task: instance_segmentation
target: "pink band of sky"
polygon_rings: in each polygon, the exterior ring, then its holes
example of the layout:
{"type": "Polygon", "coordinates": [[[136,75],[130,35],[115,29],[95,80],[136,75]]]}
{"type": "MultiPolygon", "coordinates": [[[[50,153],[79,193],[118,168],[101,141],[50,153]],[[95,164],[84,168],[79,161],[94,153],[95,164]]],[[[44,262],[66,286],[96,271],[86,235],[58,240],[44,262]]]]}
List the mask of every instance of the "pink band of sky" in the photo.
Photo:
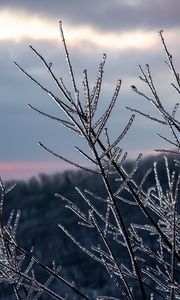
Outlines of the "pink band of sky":
{"type": "MultiPolygon", "coordinates": [[[[41,173],[47,174],[51,174],[59,172],[62,172],[68,169],[73,169],[77,168],[68,163],[58,160],[56,161],[0,161],[0,177],[4,180],[22,180],[20,179],[27,180],[33,176],[39,176],[37,175],[41,173]]],[[[148,156],[157,155],[157,153],[153,151],[143,151],[143,156],[148,156]]],[[[129,151],[130,157],[136,158],[137,156],[138,151],[134,151],[129,151]]],[[[86,162],[85,162],[81,164],[82,166],[93,168],[91,167],[93,166],[86,162]]]]}
{"type": "Polygon", "coordinates": [[[25,180],[33,176],[36,176],[41,173],[52,174],[56,172],[61,172],[66,169],[71,169],[74,167],[63,162],[57,161],[28,161],[19,161],[7,162],[1,161],[0,164],[0,175],[2,179],[2,180],[21,179],[25,179],[25,180]]]}

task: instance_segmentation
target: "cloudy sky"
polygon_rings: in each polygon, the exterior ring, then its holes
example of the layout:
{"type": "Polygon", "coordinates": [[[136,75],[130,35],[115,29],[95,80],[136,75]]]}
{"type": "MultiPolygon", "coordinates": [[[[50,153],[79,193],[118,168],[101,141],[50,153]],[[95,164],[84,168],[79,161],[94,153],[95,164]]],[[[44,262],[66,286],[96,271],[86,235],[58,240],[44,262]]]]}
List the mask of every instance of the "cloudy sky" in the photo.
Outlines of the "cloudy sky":
{"type": "MultiPolygon", "coordinates": [[[[123,83],[116,108],[111,119],[110,130],[112,137],[116,137],[126,124],[130,116],[130,112],[125,109],[126,105],[138,108],[147,113],[155,114],[149,103],[138,97],[131,91],[130,87],[133,83],[143,90],[147,90],[138,79],[139,73],[137,65],[149,63],[162,101],[169,111],[178,100],[176,94],[170,89],[170,84],[173,79],[164,63],[165,55],[157,32],[163,28],[165,37],[178,69],[180,65],[178,53],[180,30],[180,0],[113,0],[109,1],[101,0],[46,0],[40,1],[0,0],[0,135],[0,174],[3,179],[18,178],[27,178],[40,172],[52,173],[71,167],[51,156],[36,144],[40,141],[67,157],[86,164],[73,149],[74,145],[81,145],[82,141],[78,139],[57,124],[38,115],[28,107],[29,103],[46,112],[54,113],[57,117],[61,115],[57,108],[45,94],[17,69],[13,63],[15,61],[46,85],[50,89],[58,93],[43,66],[30,50],[28,46],[33,45],[47,60],[52,66],[58,77],[63,77],[67,87],[71,86],[60,36],[58,21],[62,20],[65,35],[75,72],[77,83],[80,91],[82,87],[82,71],[87,68],[91,87],[96,77],[97,67],[104,52],[108,55],[105,69],[101,105],[102,112],[111,98],[117,79],[121,78],[123,83]]],[[[141,151],[146,155],[153,153],[153,149],[166,146],[156,135],[156,133],[165,134],[164,129],[137,115],[134,126],[121,144],[122,148],[133,158],[141,151]]]]}

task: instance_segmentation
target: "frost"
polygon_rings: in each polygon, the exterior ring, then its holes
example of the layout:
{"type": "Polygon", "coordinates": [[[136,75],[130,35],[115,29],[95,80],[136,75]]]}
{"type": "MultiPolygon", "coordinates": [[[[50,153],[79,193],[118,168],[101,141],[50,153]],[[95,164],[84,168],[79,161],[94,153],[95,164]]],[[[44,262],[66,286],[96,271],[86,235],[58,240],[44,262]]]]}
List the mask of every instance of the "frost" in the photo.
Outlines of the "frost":
{"type": "MultiPolygon", "coordinates": [[[[91,90],[87,69],[83,73],[83,97],[82,101],[78,87],[63,31],[60,21],[60,31],[71,82],[71,90],[67,89],[63,78],[58,79],[54,72],[52,63],[48,63],[40,53],[30,45],[31,50],[45,67],[58,90],[63,97],[62,99],[36,79],[18,64],[14,63],[25,75],[53,100],[64,115],[63,119],[58,118],[29,105],[34,111],[55,121],[70,130],[84,141],[90,152],[86,152],[79,147],[75,146],[76,150],[91,163],[95,165],[96,169],[84,166],[52,150],[40,142],[39,145],[47,152],[71,165],[88,172],[101,177],[104,189],[104,196],[102,197],[92,191],[76,189],[78,193],[78,205],[61,195],[55,194],[65,203],[65,207],[73,214],[77,215],[77,222],[86,227],[87,235],[92,230],[98,238],[98,242],[94,241],[90,246],[83,241],[79,241],[64,224],[58,224],[59,228],[83,251],[92,259],[103,266],[118,292],[119,299],[108,296],[98,296],[96,300],[148,300],[165,299],[174,300],[180,298],[180,285],[179,281],[180,267],[180,230],[179,201],[180,190],[179,159],[176,160],[172,171],[169,166],[168,157],[164,156],[165,175],[167,184],[163,186],[158,162],[155,162],[153,167],[144,172],[141,178],[136,177],[137,171],[141,169],[141,163],[142,153],[137,157],[132,170],[126,170],[125,165],[128,153],[123,151],[122,143],[132,126],[137,113],[170,131],[171,138],[161,134],[157,136],[174,149],[157,149],[158,152],[180,155],[180,143],[179,139],[180,123],[177,118],[179,103],[174,104],[169,114],[169,103],[168,110],[162,102],[148,63],[144,68],[139,64],[140,75],[139,79],[148,89],[147,93],[132,84],[132,91],[154,106],[159,116],[149,114],[133,108],[128,107],[132,114],[116,139],[112,142],[109,135],[109,120],[118,98],[122,83],[121,79],[118,80],[113,94],[105,110],[99,115],[98,107],[101,101],[101,93],[106,55],[104,54],[98,69],[97,79],[91,90]],[[131,213],[131,221],[126,215],[124,208],[128,206],[131,213]],[[115,191],[113,188],[111,182],[112,175],[118,185],[115,191]],[[146,183],[153,174],[153,182],[151,186],[146,187],[146,183]],[[81,207],[82,199],[87,208],[85,213],[81,207]],[[134,219],[136,213],[138,216],[139,224],[134,223],[134,219]]],[[[6,281],[13,286],[16,299],[37,300],[45,293],[51,298],[63,300],[69,299],[69,295],[61,296],[48,286],[53,279],[69,288],[80,299],[91,300],[81,290],[60,275],[61,267],[56,267],[54,262],[52,268],[45,265],[38,260],[32,252],[28,252],[17,244],[16,235],[20,216],[20,212],[12,211],[5,226],[3,222],[3,211],[6,193],[11,191],[11,187],[7,191],[1,179],[0,184],[1,193],[0,204],[0,282],[6,281]],[[40,282],[36,277],[36,268],[39,268],[49,276],[46,282],[40,282]]],[[[159,34],[167,59],[166,64],[172,73],[174,81],[171,85],[173,92],[180,93],[180,78],[166,44],[162,30],[159,34]]]]}

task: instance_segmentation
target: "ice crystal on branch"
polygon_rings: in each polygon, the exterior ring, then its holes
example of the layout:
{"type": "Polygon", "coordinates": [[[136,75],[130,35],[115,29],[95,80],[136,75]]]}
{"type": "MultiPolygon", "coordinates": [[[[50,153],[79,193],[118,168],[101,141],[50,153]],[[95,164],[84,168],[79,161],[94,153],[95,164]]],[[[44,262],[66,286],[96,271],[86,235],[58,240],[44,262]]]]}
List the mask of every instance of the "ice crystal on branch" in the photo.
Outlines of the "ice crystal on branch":
{"type": "MultiPolygon", "coordinates": [[[[60,21],[60,31],[72,87],[72,91],[68,90],[63,78],[59,79],[54,72],[52,63],[48,63],[42,55],[30,45],[30,48],[44,66],[57,87],[63,96],[63,100],[25,70],[19,64],[15,63],[18,68],[44,92],[48,94],[64,114],[64,119],[58,118],[29,105],[36,112],[55,121],[73,131],[75,135],[82,137],[89,149],[87,153],[76,145],[75,150],[93,164],[94,168],[85,167],[74,161],[59,154],[41,142],[38,144],[46,151],[72,165],[101,177],[105,193],[103,197],[88,190],[81,190],[76,186],[79,200],[77,204],[61,195],[56,194],[65,204],[66,208],[76,215],[78,224],[87,230],[87,237],[93,232],[97,238],[92,242],[79,241],[73,233],[63,224],[59,223],[59,228],[83,251],[92,259],[104,267],[115,286],[119,300],[180,299],[180,239],[179,192],[180,178],[179,171],[179,160],[178,156],[180,148],[179,134],[180,130],[180,123],[177,118],[178,103],[168,112],[157,90],[149,65],[146,64],[145,69],[140,65],[140,79],[148,88],[150,94],[146,94],[133,85],[131,87],[133,91],[145,100],[152,104],[160,115],[159,117],[128,107],[132,114],[117,138],[111,142],[108,127],[108,120],[116,104],[121,87],[122,81],[118,79],[111,99],[107,107],[101,116],[97,115],[98,108],[101,103],[100,96],[103,85],[103,73],[107,55],[103,55],[100,65],[94,87],[90,88],[88,77],[88,71],[84,69],[82,82],[83,98],[81,100],[63,30],[60,21]],[[171,138],[158,134],[160,138],[167,142],[172,149],[158,149],[158,151],[177,154],[177,158],[175,163],[178,167],[171,169],[168,162],[168,157],[164,156],[164,162],[166,173],[167,183],[164,188],[160,178],[160,171],[157,162],[143,174],[141,178],[137,178],[137,173],[141,166],[142,153],[137,157],[131,170],[126,169],[127,153],[123,150],[122,141],[132,126],[136,113],[169,129],[171,134],[171,138]],[[131,212],[132,220],[127,218],[124,212],[124,204],[131,212]],[[147,188],[146,183],[151,175],[154,179],[153,185],[147,188]],[[112,178],[118,184],[115,190],[112,185],[112,178]],[[87,210],[83,211],[81,203],[83,199],[87,210]],[[138,223],[133,221],[136,214],[139,216],[138,223]]],[[[18,246],[15,241],[15,234],[19,215],[16,216],[15,223],[10,231],[10,225],[1,228],[1,263],[2,276],[13,284],[23,285],[24,279],[29,283],[24,285],[32,299],[37,299],[41,291],[48,293],[48,295],[57,299],[65,299],[46,286],[52,278],[64,284],[74,292],[80,298],[88,300],[88,297],[58,274],[59,269],[46,267],[33,256],[18,246]],[[37,281],[33,275],[27,275],[35,263],[51,276],[45,285],[37,281]],[[16,256],[16,250],[31,260],[28,271],[20,272],[21,256],[16,256]],[[6,235],[10,244],[7,252],[6,235]],[[37,295],[33,296],[36,289],[37,295]]],[[[168,60],[166,64],[172,72],[175,82],[170,85],[179,95],[180,87],[179,74],[176,70],[172,56],[169,52],[161,30],[159,35],[168,60]]],[[[96,299],[118,299],[112,297],[100,296],[96,299]]],[[[11,216],[8,224],[11,224],[11,216]]],[[[21,299],[17,293],[17,299],[21,299]]]]}

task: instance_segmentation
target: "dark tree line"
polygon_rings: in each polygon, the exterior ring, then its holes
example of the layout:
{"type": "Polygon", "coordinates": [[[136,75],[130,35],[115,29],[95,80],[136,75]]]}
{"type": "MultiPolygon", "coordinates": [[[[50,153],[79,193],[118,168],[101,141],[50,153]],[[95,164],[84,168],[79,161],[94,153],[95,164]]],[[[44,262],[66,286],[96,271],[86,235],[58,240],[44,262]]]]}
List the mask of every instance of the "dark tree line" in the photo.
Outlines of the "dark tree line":
{"type": "MultiPolygon", "coordinates": [[[[65,208],[65,203],[54,195],[59,193],[81,207],[85,211],[87,208],[77,192],[74,189],[75,186],[83,190],[87,189],[95,193],[101,197],[106,197],[106,195],[101,178],[94,174],[90,174],[83,171],[67,171],[51,175],[41,174],[37,177],[33,177],[27,181],[18,181],[13,191],[7,195],[5,211],[4,217],[7,219],[12,209],[21,210],[21,215],[19,227],[17,234],[17,239],[21,246],[28,250],[31,246],[35,246],[35,252],[39,259],[50,266],[53,258],[57,264],[63,265],[63,274],[69,278],[76,281],[81,288],[90,293],[102,294],[111,295],[114,288],[114,286],[108,283],[107,275],[103,270],[102,266],[98,265],[90,259],[87,259],[87,255],[77,249],[77,246],[73,244],[57,226],[60,221],[62,223],[72,230],[78,240],[84,240],[85,244],[89,245],[93,242],[98,244],[98,239],[96,234],[92,233],[87,238],[86,231],[82,226],[77,225],[76,216],[65,208]]],[[[153,166],[154,160],[156,160],[160,171],[160,179],[163,190],[167,188],[167,180],[163,154],[155,157],[148,156],[142,160],[135,176],[137,182],[140,182],[144,174],[149,168],[153,166]]],[[[142,215],[137,208],[136,214],[132,211],[130,206],[125,203],[119,203],[123,208],[123,212],[128,226],[130,222],[142,223],[142,215]]],[[[10,300],[13,295],[13,290],[9,290],[9,285],[6,289],[1,285],[0,294],[10,300]]],[[[153,174],[146,180],[145,190],[155,185],[155,181],[153,174]]],[[[168,155],[170,170],[174,169],[174,160],[177,156],[168,155]]],[[[127,161],[124,166],[128,173],[133,167],[134,161],[127,161]]],[[[111,175],[111,182],[113,190],[117,189],[118,184],[115,180],[115,176],[111,175]]],[[[97,208],[101,203],[96,202],[97,208]]],[[[116,254],[122,256],[123,252],[116,254]]],[[[13,183],[7,182],[7,186],[13,183]]],[[[45,277],[45,274],[40,275],[45,277]]]]}

